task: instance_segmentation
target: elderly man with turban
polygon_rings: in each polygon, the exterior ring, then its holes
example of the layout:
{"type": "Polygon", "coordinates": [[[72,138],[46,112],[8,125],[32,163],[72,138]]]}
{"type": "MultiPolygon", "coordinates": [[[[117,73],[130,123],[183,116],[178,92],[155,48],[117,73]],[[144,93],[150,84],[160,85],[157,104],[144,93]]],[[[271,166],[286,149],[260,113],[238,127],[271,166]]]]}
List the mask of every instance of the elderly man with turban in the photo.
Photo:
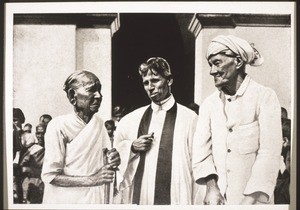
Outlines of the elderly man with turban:
{"type": "Polygon", "coordinates": [[[231,35],[227,36],[220,35],[213,39],[207,50],[207,59],[210,66],[210,75],[214,77],[215,86],[218,90],[205,99],[199,110],[199,118],[194,138],[193,155],[193,169],[196,182],[201,185],[206,185],[206,194],[203,203],[209,205],[226,204],[244,204],[271,203],[280,163],[280,156],[282,141],[281,135],[280,106],[277,96],[273,90],[257,83],[245,72],[246,65],[258,66],[262,64],[264,58],[247,41],[231,35]]]}
{"type": "Polygon", "coordinates": [[[86,71],[76,71],[69,76],[65,82],[64,89],[71,104],[73,105],[74,111],[70,114],[59,116],[51,120],[48,125],[45,137],[45,153],[42,171],[42,179],[45,184],[43,203],[86,204],[97,204],[106,203],[109,196],[105,190],[107,185],[113,182],[115,169],[120,163],[119,153],[114,148],[105,153],[106,149],[110,147],[110,140],[103,122],[99,115],[98,110],[102,101],[101,88],[101,84],[99,80],[93,73],[86,71]],[[108,157],[108,164],[104,158],[108,157]]]}

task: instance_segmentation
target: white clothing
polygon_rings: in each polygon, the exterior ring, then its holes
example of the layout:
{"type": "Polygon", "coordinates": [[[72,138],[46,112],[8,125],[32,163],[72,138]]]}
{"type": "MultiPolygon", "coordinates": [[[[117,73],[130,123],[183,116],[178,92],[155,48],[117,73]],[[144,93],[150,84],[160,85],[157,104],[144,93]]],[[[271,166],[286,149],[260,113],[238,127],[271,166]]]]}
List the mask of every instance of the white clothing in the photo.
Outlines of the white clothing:
{"type": "MultiPolygon", "coordinates": [[[[193,194],[196,189],[194,188],[195,182],[192,175],[192,167],[191,163],[192,151],[192,144],[194,131],[196,124],[197,116],[194,112],[179,104],[177,104],[177,114],[175,123],[173,143],[171,182],[171,204],[193,204],[193,194]]],[[[133,140],[137,139],[138,129],[143,115],[148,106],[145,106],[134,111],[122,118],[117,128],[115,135],[115,147],[120,153],[121,159],[120,172],[124,177],[120,185],[120,190],[122,194],[122,203],[132,203],[132,197],[134,177],[139,161],[139,155],[131,152],[131,147],[133,140]]],[[[154,139],[151,148],[146,154],[146,156],[143,177],[141,187],[140,204],[150,205],[154,205],[155,180],[158,154],[162,131],[167,111],[172,108],[175,102],[173,96],[162,105],[161,107],[153,103],[151,105],[153,111],[148,133],[154,132],[154,139]]]]}
{"type": "Polygon", "coordinates": [[[222,194],[226,194],[227,204],[239,204],[242,200],[244,196],[258,191],[263,192],[268,195],[269,199],[272,197],[279,169],[282,140],[282,133],[280,116],[280,104],[274,91],[255,82],[247,75],[243,82],[235,95],[225,97],[223,92],[216,91],[206,99],[200,107],[199,114],[199,118],[194,138],[193,168],[195,177],[195,180],[201,180],[211,174],[218,174],[218,185],[222,194]]]}
{"type": "MultiPolygon", "coordinates": [[[[102,119],[98,115],[98,113],[94,114],[88,125],[74,112],[72,114],[60,116],[53,119],[49,122],[45,136],[45,154],[41,177],[45,184],[43,203],[62,203],[69,204],[82,203],[86,204],[95,203],[104,203],[104,186],[80,187],[62,187],[51,184],[51,181],[59,174],[63,174],[73,176],[89,176],[95,174],[103,165],[103,148],[110,148],[110,140],[102,119]]],[[[111,186],[111,193],[113,188],[111,186]]]]}
{"type": "Polygon", "coordinates": [[[206,58],[208,58],[212,55],[215,55],[222,52],[224,53],[224,50],[229,50],[235,54],[240,56],[243,61],[247,64],[249,64],[253,66],[259,66],[264,62],[263,58],[255,48],[245,40],[235,36],[231,35],[226,36],[222,35],[219,35],[212,40],[207,50],[207,53],[206,58]]]}

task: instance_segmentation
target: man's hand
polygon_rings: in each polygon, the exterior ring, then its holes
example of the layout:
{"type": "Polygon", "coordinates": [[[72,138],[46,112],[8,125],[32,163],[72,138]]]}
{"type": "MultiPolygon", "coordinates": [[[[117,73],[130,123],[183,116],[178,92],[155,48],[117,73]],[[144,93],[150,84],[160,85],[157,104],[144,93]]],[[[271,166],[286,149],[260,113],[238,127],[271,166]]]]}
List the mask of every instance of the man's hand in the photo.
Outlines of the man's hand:
{"type": "Polygon", "coordinates": [[[253,196],[247,195],[247,197],[246,195],[240,203],[240,205],[253,205],[256,201],[256,200],[253,196]]]}
{"type": "Polygon", "coordinates": [[[240,201],[240,205],[251,205],[257,203],[255,202],[263,203],[265,204],[269,202],[268,200],[268,196],[267,194],[263,192],[258,191],[251,194],[247,195],[245,195],[245,196],[241,202],[240,201]]]}
{"type": "Polygon", "coordinates": [[[203,202],[204,205],[224,205],[225,203],[224,199],[220,192],[218,188],[212,188],[209,190],[207,190],[207,192],[203,202]]]}
{"type": "Polygon", "coordinates": [[[210,178],[212,179],[208,179],[206,185],[207,183],[207,188],[206,195],[203,202],[204,205],[223,205],[225,204],[225,200],[223,196],[221,194],[215,178],[210,178]]]}
{"type": "Polygon", "coordinates": [[[111,166],[109,164],[104,166],[97,172],[97,173],[89,177],[90,181],[92,181],[91,185],[96,186],[101,185],[106,183],[110,183],[113,182],[115,172],[112,168],[111,170],[111,166]]]}
{"type": "Polygon", "coordinates": [[[108,158],[108,164],[110,165],[111,169],[115,169],[120,165],[121,161],[119,153],[115,148],[111,148],[113,149],[109,150],[107,154],[108,158]]]}
{"type": "Polygon", "coordinates": [[[151,147],[154,137],[154,133],[153,132],[150,134],[142,135],[137,139],[133,141],[132,146],[132,151],[135,153],[140,152],[144,152],[148,151],[151,147]]]}

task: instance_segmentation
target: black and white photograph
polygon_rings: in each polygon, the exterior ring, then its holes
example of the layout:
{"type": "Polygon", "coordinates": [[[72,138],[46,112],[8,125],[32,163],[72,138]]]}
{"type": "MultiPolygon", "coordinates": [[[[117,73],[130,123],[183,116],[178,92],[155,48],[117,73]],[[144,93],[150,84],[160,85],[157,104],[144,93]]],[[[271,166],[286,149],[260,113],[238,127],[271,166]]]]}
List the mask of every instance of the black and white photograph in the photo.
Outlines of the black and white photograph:
{"type": "Polygon", "coordinates": [[[4,116],[5,128],[3,142],[4,166],[4,199],[5,209],[217,209],[253,209],[296,210],[296,83],[296,46],[296,2],[107,2],[71,2],[5,3],[4,26],[4,116]]]}

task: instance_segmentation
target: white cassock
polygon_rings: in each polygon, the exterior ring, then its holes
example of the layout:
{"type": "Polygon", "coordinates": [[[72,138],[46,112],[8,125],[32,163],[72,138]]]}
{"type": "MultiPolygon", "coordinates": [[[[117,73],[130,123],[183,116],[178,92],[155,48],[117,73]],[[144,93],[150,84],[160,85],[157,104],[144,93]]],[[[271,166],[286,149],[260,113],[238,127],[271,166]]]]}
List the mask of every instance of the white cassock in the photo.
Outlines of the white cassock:
{"type": "MultiPolygon", "coordinates": [[[[171,188],[170,192],[171,204],[178,204],[182,205],[195,203],[194,195],[197,193],[198,187],[195,183],[193,176],[191,159],[193,136],[197,121],[197,115],[189,109],[177,103],[177,112],[174,130],[173,141],[172,166],[171,173],[171,188]]],[[[131,152],[131,147],[133,140],[137,139],[138,130],[141,119],[146,110],[150,106],[145,106],[134,111],[123,117],[119,123],[115,134],[114,145],[120,153],[121,159],[120,172],[118,176],[117,175],[120,188],[119,203],[124,203],[128,204],[132,203],[132,197],[134,185],[134,178],[140,158],[138,153],[136,154],[131,152]]],[[[157,165],[157,161],[162,131],[167,111],[173,107],[175,100],[172,95],[165,103],[160,106],[153,103],[150,105],[153,111],[149,128],[149,133],[154,132],[154,139],[151,148],[146,154],[143,177],[141,185],[140,204],[149,205],[154,205],[155,182],[157,165]]]]}

